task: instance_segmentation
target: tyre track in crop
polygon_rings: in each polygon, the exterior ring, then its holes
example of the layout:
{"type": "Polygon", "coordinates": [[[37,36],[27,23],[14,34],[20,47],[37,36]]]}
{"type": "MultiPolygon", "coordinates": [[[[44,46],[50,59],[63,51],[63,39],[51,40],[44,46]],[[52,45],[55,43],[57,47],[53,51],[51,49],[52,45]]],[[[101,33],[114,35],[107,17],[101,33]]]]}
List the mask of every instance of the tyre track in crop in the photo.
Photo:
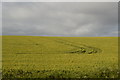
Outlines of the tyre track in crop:
{"type": "Polygon", "coordinates": [[[56,39],[55,41],[62,44],[74,47],[75,49],[76,47],[76,49],[68,51],[66,52],[69,53],[86,53],[90,54],[95,53],[101,53],[102,51],[102,50],[96,47],[90,46],[83,44],[81,44],[70,41],[62,39],[58,38],[60,39],[56,39]]]}

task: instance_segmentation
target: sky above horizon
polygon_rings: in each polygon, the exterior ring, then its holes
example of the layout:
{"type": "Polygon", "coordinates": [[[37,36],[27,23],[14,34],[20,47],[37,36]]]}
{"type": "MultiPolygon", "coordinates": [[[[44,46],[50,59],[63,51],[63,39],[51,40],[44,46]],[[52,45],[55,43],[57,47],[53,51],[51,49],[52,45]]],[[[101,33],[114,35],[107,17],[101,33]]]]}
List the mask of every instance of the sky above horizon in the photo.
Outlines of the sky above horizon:
{"type": "Polygon", "coordinates": [[[59,36],[78,37],[90,37],[109,36],[118,36],[118,3],[116,2],[6,2],[2,3],[2,35],[22,35],[41,36],[59,36]]]}

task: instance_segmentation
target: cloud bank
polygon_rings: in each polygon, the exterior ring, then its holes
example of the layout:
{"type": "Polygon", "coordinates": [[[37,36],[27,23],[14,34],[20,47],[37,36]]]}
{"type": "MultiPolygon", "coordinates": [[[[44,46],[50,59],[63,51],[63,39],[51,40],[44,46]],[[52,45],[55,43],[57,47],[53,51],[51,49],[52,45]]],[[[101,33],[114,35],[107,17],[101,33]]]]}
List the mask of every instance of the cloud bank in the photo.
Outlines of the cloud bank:
{"type": "Polygon", "coordinates": [[[118,3],[116,2],[4,2],[2,5],[2,11],[3,15],[2,18],[3,30],[2,34],[5,35],[24,35],[43,36],[64,36],[83,37],[87,37],[100,36],[117,36],[118,34],[118,3]]]}

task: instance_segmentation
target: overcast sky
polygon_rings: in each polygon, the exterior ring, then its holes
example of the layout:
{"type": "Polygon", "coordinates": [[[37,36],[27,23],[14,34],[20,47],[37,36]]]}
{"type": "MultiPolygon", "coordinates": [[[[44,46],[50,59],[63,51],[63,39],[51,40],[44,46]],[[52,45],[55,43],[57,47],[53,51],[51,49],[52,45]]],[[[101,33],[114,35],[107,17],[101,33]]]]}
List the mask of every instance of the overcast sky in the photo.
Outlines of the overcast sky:
{"type": "Polygon", "coordinates": [[[117,36],[118,34],[118,3],[116,2],[11,2],[5,3],[5,1],[2,5],[2,11],[3,13],[2,18],[3,27],[2,34],[5,35],[25,35],[44,36],[64,36],[83,37],[87,37],[102,36],[117,36]]]}

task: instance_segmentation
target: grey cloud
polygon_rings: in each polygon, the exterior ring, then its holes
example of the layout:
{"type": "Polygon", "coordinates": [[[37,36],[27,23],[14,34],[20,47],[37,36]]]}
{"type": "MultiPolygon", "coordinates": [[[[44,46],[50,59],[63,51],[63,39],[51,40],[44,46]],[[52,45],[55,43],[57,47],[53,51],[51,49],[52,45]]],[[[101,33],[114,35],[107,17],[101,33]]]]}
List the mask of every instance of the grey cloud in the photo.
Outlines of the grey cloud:
{"type": "Polygon", "coordinates": [[[118,17],[118,6],[117,2],[74,2],[33,2],[35,3],[29,2],[13,2],[15,3],[9,2],[11,3],[3,3],[3,27],[3,35],[41,35],[56,36],[60,35],[61,36],[77,36],[81,37],[82,36],[117,36],[118,26],[117,27],[118,17]]]}

